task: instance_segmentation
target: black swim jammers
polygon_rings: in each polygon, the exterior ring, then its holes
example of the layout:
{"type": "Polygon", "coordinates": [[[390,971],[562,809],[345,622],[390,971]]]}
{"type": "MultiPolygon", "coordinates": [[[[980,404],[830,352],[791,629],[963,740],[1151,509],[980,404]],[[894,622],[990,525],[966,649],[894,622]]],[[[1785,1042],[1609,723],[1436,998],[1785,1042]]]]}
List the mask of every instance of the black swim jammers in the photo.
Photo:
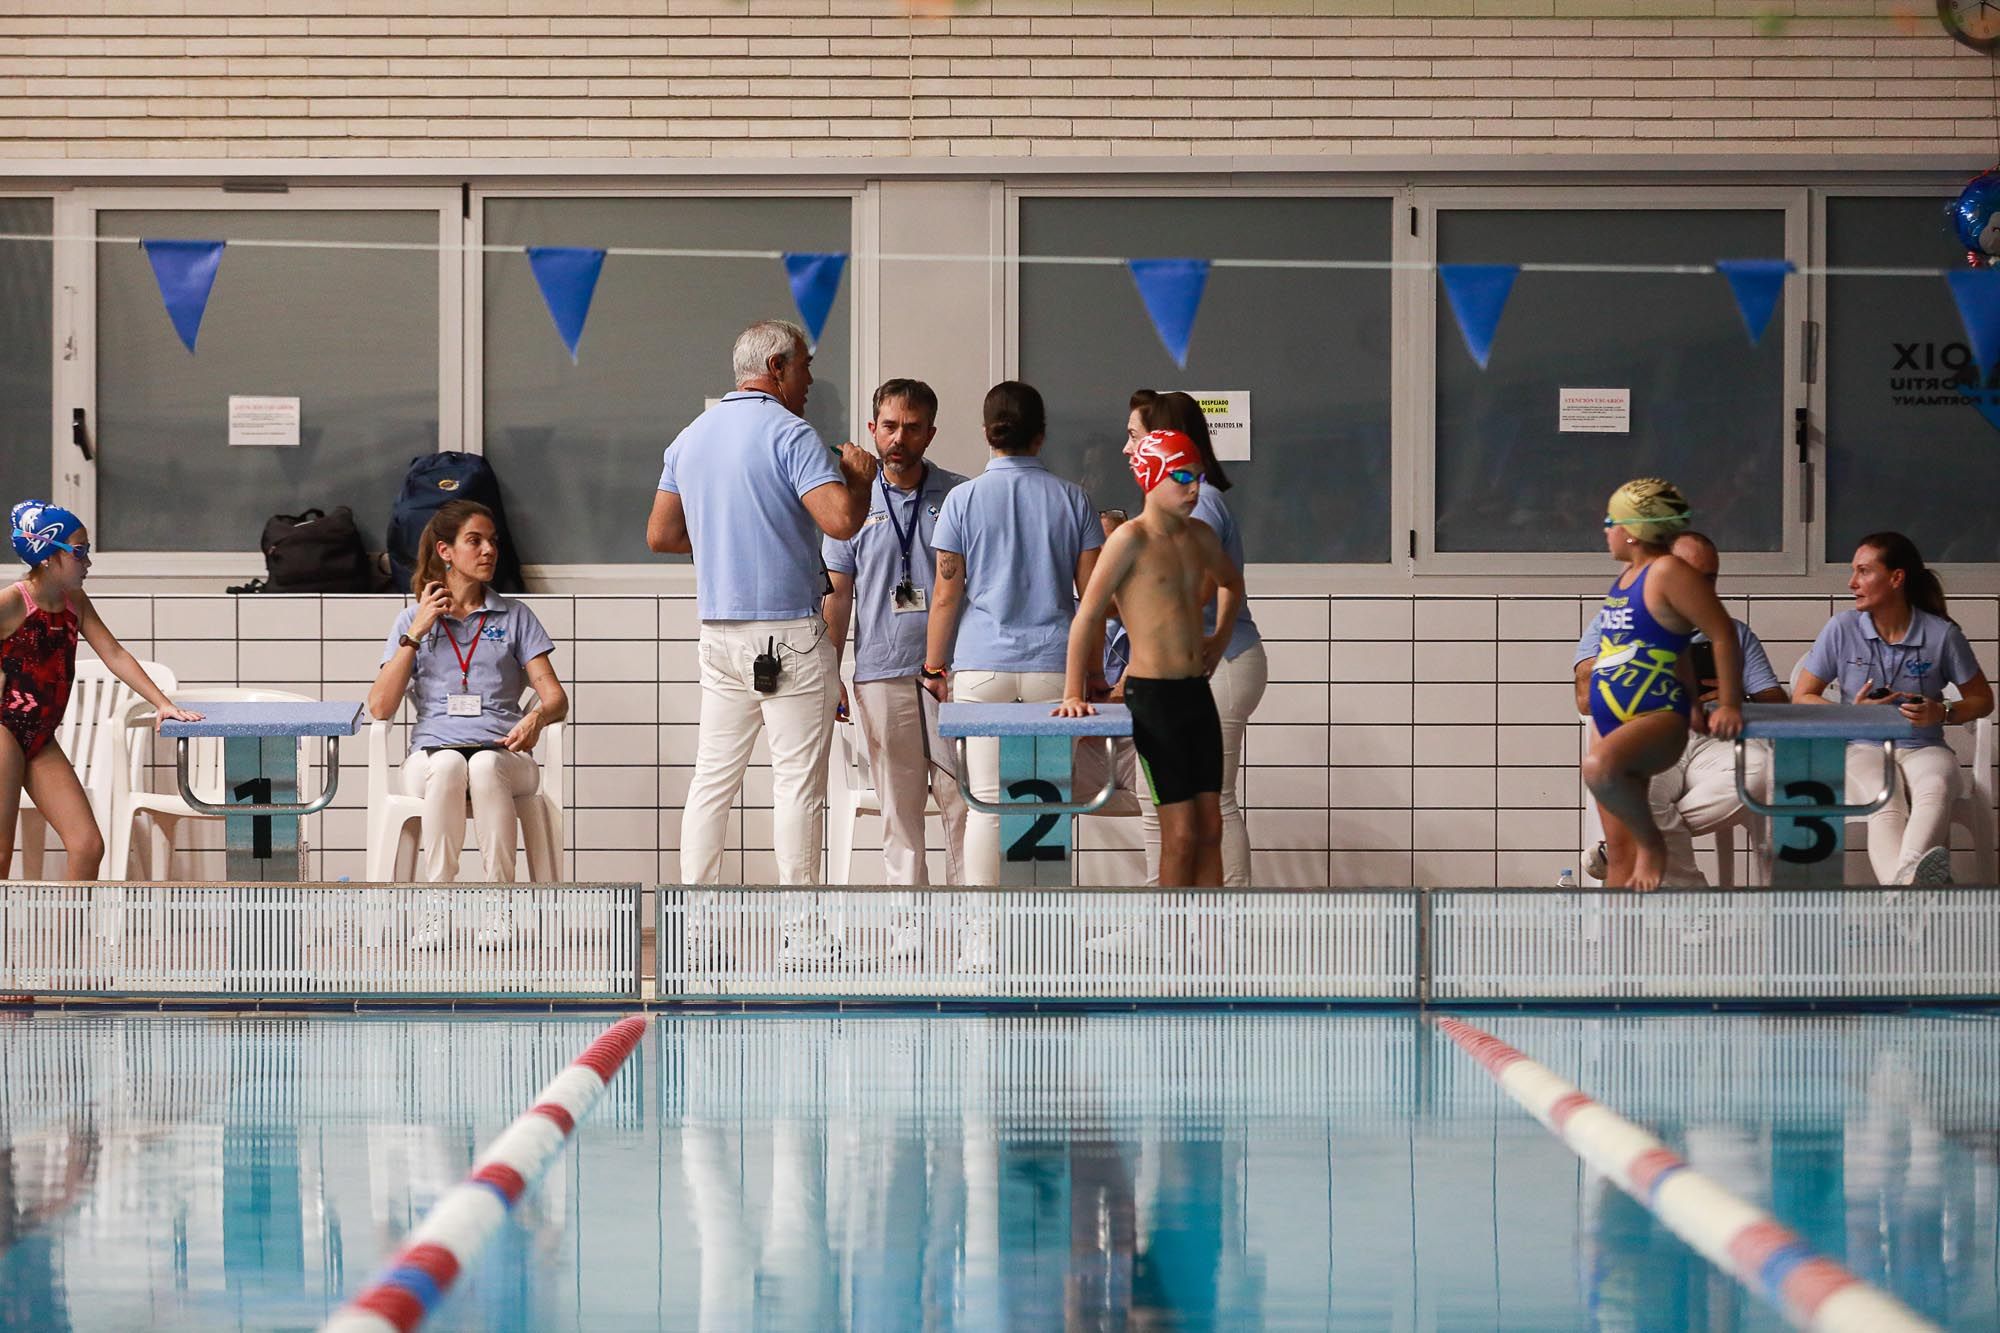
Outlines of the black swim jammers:
{"type": "Polygon", "coordinates": [[[1148,679],[1128,676],[1124,680],[1125,699],[1132,716],[1135,747],[1156,805],[1176,804],[1202,793],[1220,793],[1222,773],[1221,729],[1218,714],[1207,678],[1148,679]]]}

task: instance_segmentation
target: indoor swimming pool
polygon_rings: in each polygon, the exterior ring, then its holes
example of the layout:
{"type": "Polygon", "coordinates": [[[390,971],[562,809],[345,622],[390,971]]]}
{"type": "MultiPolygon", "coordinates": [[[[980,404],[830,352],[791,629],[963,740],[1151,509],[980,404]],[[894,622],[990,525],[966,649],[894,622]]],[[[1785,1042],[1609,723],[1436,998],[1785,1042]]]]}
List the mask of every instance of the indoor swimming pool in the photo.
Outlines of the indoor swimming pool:
{"type": "MultiPolygon", "coordinates": [[[[1511,1102],[1477,1064],[1414,1013],[1157,1012],[1113,1015],[661,1015],[556,1162],[427,1325],[447,1329],[1276,1329],[1752,1330],[1784,1327],[1779,1316],[1672,1236],[1511,1102]]],[[[0,1330],[313,1328],[359,1290],[484,1146],[611,1020],[605,1015],[239,1015],[0,1013],[0,1330]]],[[[1472,1019],[1654,1132],[1702,1171],[1946,1329],[1992,1330],[2000,1304],[2000,1016],[1935,1010],[1853,1015],[1510,1013],[1472,1019]]]]}

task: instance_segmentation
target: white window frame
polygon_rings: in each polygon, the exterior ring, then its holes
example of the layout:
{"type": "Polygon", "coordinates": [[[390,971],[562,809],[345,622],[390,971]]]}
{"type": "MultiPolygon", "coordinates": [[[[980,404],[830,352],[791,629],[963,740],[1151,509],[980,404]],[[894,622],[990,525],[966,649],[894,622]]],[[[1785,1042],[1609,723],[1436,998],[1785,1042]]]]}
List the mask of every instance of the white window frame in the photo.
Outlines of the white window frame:
{"type": "MultiPolygon", "coordinates": [[[[1409,304],[1404,353],[1410,362],[1412,390],[1403,415],[1411,426],[1408,456],[1415,494],[1416,574],[1423,575],[1546,576],[1571,578],[1605,571],[1604,552],[1440,552],[1436,548],[1437,428],[1436,417],[1438,320],[1451,318],[1434,271],[1419,269],[1411,277],[1428,288],[1409,304]]],[[[1775,552],[1724,552],[1732,579],[1762,575],[1802,575],[1810,572],[1809,525],[1805,514],[1800,463],[1790,447],[1795,410],[1809,406],[1803,362],[1806,324],[1818,307],[1808,291],[1803,312],[1796,298],[1788,304],[1784,325],[1765,334],[1784,337],[1785,386],[1780,437],[1785,443],[1781,548],[1775,552]]],[[[1632,212],[1608,185],[1547,187],[1428,187],[1415,190],[1421,260],[1436,264],[1439,212],[1486,211],[1632,212]]],[[[1806,187],[1648,186],[1643,197],[1643,211],[1706,210],[1758,210],[1784,213],[1785,257],[1802,267],[1809,261],[1810,204],[1806,187]]],[[[1679,479],[1699,499],[1700,477],[1679,479]]],[[[1595,515],[1578,514],[1578,526],[1596,528],[1595,515]]],[[[1714,258],[1777,257],[1719,255],[1714,258]]],[[[1803,290],[1794,282],[1788,295],[1803,290]]]]}
{"type": "MultiPolygon", "coordinates": [[[[463,295],[462,441],[456,448],[483,454],[484,324],[483,320],[484,206],[491,199],[625,199],[838,198],[850,201],[849,259],[842,282],[851,284],[849,309],[851,438],[862,438],[874,362],[873,347],[863,347],[864,318],[874,314],[876,290],[874,193],[868,182],[802,181],[726,181],[710,185],[649,187],[608,182],[601,185],[553,186],[506,184],[470,187],[460,284],[463,295]]],[[[655,590],[690,591],[694,588],[693,565],[654,560],[628,563],[530,564],[523,567],[524,578],[538,591],[558,592],[641,586],[655,590]]],[[[729,349],[716,348],[717,396],[733,387],[722,371],[729,349]]],[[[662,451],[685,423],[662,423],[662,451]]],[[[646,495],[638,513],[651,506],[646,495]]]]}
{"type": "MultiPolygon", "coordinates": [[[[330,181],[276,192],[228,191],[217,187],[169,186],[83,188],[57,195],[56,253],[58,374],[51,447],[58,502],[72,508],[95,533],[97,525],[97,466],[82,459],[71,444],[68,424],[72,408],[84,408],[94,449],[98,434],[96,294],[98,213],[124,210],[394,212],[438,213],[439,448],[452,449],[462,437],[461,332],[461,192],[450,187],[356,188],[330,181]],[[63,348],[74,347],[74,355],[64,362],[63,348]]],[[[262,573],[262,558],[251,539],[242,551],[121,552],[93,545],[93,573],[102,578],[149,578],[232,579],[262,573]]]]}
{"type": "MultiPolygon", "coordinates": [[[[1383,561],[1256,563],[1258,589],[1269,594],[1406,589],[1410,570],[1401,536],[1411,524],[1415,500],[1404,461],[1410,363],[1404,349],[1393,342],[1409,322],[1412,289],[1403,266],[1415,257],[1404,210],[1411,196],[1407,186],[1377,182],[1343,185],[1262,183],[1238,185],[1216,182],[1196,184],[1179,179],[1137,185],[1127,176],[1090,179],[1061,185],[1010,184],[1005,193],[1004,336],[1005,376],[1018,379],[1020,363],[1020,201],[1033,198],[1090,199],[1143,198],[1256,200],[1268,198],[1359,199],[1386,201],[1392,263],[1390,321],[1390,549],[1383,561]]],[[[1107,386],[1107,402],[1115,413],[1131,386],[1107,386]]]]}

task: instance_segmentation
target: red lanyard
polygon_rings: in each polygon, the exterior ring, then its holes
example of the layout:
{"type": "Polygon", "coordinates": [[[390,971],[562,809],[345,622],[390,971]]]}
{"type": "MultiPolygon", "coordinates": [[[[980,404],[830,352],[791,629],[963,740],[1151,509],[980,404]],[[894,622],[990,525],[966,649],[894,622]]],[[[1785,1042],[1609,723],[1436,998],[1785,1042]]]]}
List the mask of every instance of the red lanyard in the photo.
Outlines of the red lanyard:
{"type": "Polygon", "coordinates": [[[461,668],[461,682],[462,690],[469,689],[469,667],[490,612],[482,612],[479,623],[468,645],[461,651],[458,641],[447,626],[442,626],[454,650],[454,654],[461,668]]]}

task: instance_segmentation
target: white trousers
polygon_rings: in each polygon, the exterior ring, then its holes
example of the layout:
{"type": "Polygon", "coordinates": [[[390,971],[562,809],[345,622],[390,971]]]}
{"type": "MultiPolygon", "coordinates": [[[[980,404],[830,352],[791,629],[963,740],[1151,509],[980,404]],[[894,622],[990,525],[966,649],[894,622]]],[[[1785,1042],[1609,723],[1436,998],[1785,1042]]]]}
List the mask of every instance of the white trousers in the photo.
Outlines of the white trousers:
{"type": "MultiPolygon", "coordinates": [[[[962,702],[1061,702],[1065,684],[1064,673],[965,671],[952,674],[951,699],[962,702]]],[[[964,839],[964,885],[995,885],[1000,882],[1001,850],[1000,816],[972,811],[967,812],[964,839]]],[[[996,802],[999,798],[999,740],[995,738],[974,738],[967,741],[968,786],[974,795],[985,802],[996,802]]]]}
{"type": "MultiPolygon", "coordinates": [[[[1878,884],[1907,884],[1917,862],[1932,847],[1949,846],[1951,805],[1960,791],[1961,774],[1957,756],[1949,745],[1896,748],[1897,791],[1886,806],[1867,818],[1867,853],[1878,884]]],[[[1849,747],[1846,759],[1845,802],[1857,803],[1879,792],[1882,780],[1882,751],[1879,744],[1856,744],[1849,747]]]]}
{"type": "MultiPolygon", "coordinates": [[[[1268,681],[1268,659],[1261,641],[1234,658],[1221,661],[1209,680],[1221,724],[1222,764],[1221,794],[1223,887],[1246,888],[1251,884],[1251,847],[1239,798],[1239,779],[1247,722],[1264,696],[1268,681]]],[[[1157,807],[1142,782],[1139,796],[1146,853],[1147,885],[1157,887],[1161,840],[1157,807]]]]}
{"type": "Polygon", "coordinates": [[[422,798],[421,834],[423,846],[420,874],[426,882],[440,883],[456,881],[465,839],[467,802],[469,798],[485,882],[503,883],[515,881],[518,822],[515,799],[532,795],[539,786],[539,765],[530,755],[503,750],[482,750],[470,756],[447,749],[428,754],[417,749],[406,758],[402,773],[404,794],[422,798]]]}
{"type": "Polygon", "coordinates": [[[925,821],[927,797],[935,797],[945,828],[947,883],[962,884],[967,811],[952,772],[931,762],[922,705],[923,691],[916,676],[856,683],[852,690],[855,717],[866,739],[874,785],[882,807],[885,882],[894,885],[928,886],[925,821]]]}
{"type": "Polygon", "coordinates": [[[680,837],[681,878],[689,886],[721,883],[728,820],[759,732],[766,734],[773,775],[773,838],[780,884],[819,884],[826,804],[826,764],[839,685],[834,649],[818,617],[767,622],[703,622],[699,644],[702,695],[695,771],[685,804],[680,837]],[[766,695],[753,690],[753,661],[775,638],[780,666],[776,692],[766,695]]]}
{"type": "MultiPolygon", "coordinates": [[[[1693,838],[1711,833],[1738,818],[1742,807],[1736,790],[1733,743],[1695,734],[1690,739],[1676,765],[1654,776],[1648,789],[1653,816],[1667,846],[1667,863],[1662,884],[1672,887],[1709,887],[1696,859],[1693,838]]],[[[1747,783],[1752,791],[1763,791],[1768,781],[1769,751],[1764,745],[1753,744],[1746,747],[1745,766],[1747,783]]]]}

